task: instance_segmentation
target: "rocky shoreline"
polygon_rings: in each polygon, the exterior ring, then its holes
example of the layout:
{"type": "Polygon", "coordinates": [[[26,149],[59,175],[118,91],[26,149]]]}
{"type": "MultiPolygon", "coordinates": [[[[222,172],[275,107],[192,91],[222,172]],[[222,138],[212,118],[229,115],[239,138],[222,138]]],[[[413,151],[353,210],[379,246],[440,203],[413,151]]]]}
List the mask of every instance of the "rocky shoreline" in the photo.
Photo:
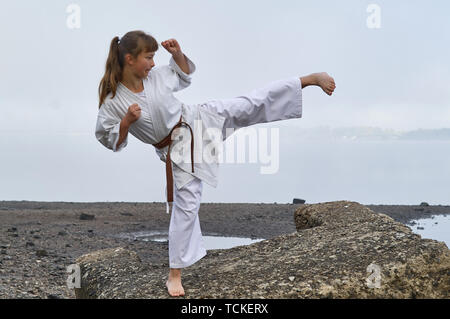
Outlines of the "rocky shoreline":
{"type": "MultiPolygon", "coordinates": [[[[144,264],[168,269],[168,242],[144,242],[118,238],[118,233],[142,231],[167,231],[170,216],[165,213],[165,203],[129,203],[119,202],[93,203],[0,201],[0,298],[75,298],[75,292],[67,287],[66,267],[75,262],[77,258],[90,252],[108,248],[122,247],[137,253],[144,264]]],[[[213,203],[202,203],[199,214],[203,234],[270,239],[277,236],[295,232],[294,212],[303,204],[213,203]]],[[[431,217],[433,215],[450,214],[450,206],[432,205],[428,206],[396,205],[364,205],[375,212],[385,214],[406,225],[414,219],[431,217]]]]}

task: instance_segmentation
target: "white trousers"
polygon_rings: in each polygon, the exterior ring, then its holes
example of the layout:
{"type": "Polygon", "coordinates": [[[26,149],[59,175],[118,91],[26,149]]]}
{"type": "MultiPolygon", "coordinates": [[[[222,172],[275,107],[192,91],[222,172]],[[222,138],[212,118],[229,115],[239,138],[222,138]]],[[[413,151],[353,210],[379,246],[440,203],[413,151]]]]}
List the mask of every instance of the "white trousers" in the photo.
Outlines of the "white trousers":
{"type": "MultiPolygon", "coordinates": [[[[227,128],[237,129],[260,123],[264,123],[302,117],[302,91],[300,77],[295,77],[274,81],[260,88],[255,89],[247,94],[228,99],[214,100],[202,104],[202,106],[225,117],[223,132],[224,140],[227,136],[227,128]]],[[[179,189],[174,185],[174,199],[169,229],[169,268],[182,268],[190,266],[205,256],[206,252],[203,241],[198,213],[200,206],[203,185],[200,179],[196,178],[179,189]]]]}
{"type": "Polygon", "coordinates": [[[183,268],[191,265],[206,255],[206,250],[203,241],[198,214],[200,206],[203,184],[201,180],[195,177],[194,179],[179,189],[174,185],[174,199],[170,221],[169,230],[169,268],[183,268]]]}
{"type": "Polygon", "coordinates": [[[257,88],[243,95],[228,99],[212,100],[201,105],[213,112],[225,117],[225,121],[222,134],[224,141],[229,135],[226,129],[231,129],[231,133],[235,132],[237,129],[261,123],[266,123],[302,117],[302,84],[299,75],[270,82],[264,86],[257,88]]]}

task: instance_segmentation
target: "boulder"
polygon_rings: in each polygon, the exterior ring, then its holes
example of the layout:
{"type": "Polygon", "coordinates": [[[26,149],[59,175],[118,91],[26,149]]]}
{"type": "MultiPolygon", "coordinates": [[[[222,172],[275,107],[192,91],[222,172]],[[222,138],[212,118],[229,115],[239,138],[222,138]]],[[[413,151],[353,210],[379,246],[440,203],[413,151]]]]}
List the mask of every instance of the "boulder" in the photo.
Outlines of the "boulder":
{"type": "MultiPolygon", "coordinates": [[[[383,214],[376,213],[359,203],[347,201],[338,201],[317,204],[303,205],[295,211],[294,216],[297,231],[252,244],[224,250],[209,250],[206,257],[182,271],[183,284],[187,298],[449,298],[450,284],[450,255],[448,247],[442,242],[422,238],[404,225],[383,214]]],[[[155,265],[143,264],[135,252],[118,247],[94,252],[82,256],[76,260],[81,269],[81,288],[75,290],[76,298],[169,298],[165,285],[168,272],[168,264],[155,265]]]]}

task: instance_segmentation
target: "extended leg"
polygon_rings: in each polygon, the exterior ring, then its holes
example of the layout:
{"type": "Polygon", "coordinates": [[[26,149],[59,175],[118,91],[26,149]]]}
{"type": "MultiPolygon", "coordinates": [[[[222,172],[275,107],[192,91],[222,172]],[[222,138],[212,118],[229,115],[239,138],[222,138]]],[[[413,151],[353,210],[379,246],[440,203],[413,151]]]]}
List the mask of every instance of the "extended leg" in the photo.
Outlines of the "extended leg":
{"type": "Polygon", "coordinates": [[[302,87],[300,78],[296,76],[289,78],[273,81],[261,87],[255,89],[242,95],[229,99],[211,100],[201,105],[209,110],[225,117],[225,121],[223,129],[223,135],[224,141],[227,137],[230,129],[235,131],[241,128],[260,123],[265,123],[302,117],[302,87]]]}
{"type": "Polygon", "coordinates": [[[325,72],[320,72],[322,73],[313,73],[309,75],[300,78],[302,84],[302,88],[313,85],[313,86],[317,86],[321,87],[324,92],[329,95],[332,95],[333,92],[336,87],[334,80],[334,79],[325,72]]]}
{"type": "Polygon", "coordinates": [[[201,105],[209,110],[225,117],[225,121],[222,134],[224,140],[234,132],[240,128],[260,123],[265,123],[302,117],[302,89],[308,86],[320,86],[327,94],[331,95],[335,87],[334,79],[324,72],[320,72],[301,77],[291,77],[271,82],[266,85],[239,96],[229,99],[211,100],[201,105]]]}

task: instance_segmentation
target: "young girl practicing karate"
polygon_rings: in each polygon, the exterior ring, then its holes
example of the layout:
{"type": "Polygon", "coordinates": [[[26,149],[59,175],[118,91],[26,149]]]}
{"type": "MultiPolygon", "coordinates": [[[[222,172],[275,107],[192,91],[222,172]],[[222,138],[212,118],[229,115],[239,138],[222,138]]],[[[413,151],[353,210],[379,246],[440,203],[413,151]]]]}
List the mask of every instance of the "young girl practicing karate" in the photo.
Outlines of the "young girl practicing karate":
{"type": "Polygon", "coordinates": [[[98,141],[106,147],[116,152],[121,150],[127,145],[128,132],[144,143],[153,145],[157,154],[166,165],[166,177],[167,213],[172,205],[169,229],[169,272],[166,284],[170,296],[181,296],[185,294],[181,281],[181,268],[189,267],[207,254],[203,243],[198,214],[201,200],[203,182],[215,187],[217,186],[218,166],[217,151],[209,152],[210,159],[204,159],[199,147],[204,150],[214,145],[213,150],[233,132],[240,128],[256,124],[302,117],[302,89],[308,86],[319,86],[327,94],[331,96],[336,86],[333,78],[324,72],[300,77],[296,76],[274,81],[247,94],[228,99],[212,100],[204,103],[188,105],[183,103],[174,97],[173,93],[189,86],[196,66],[182,51],[178,42],[173,38],[160,43],[171,55],[168,65],[156,66],[153,59],[159,46],[154,37],[141,31],[133,31],[126,34],[121,38],[115,37],[111,42],[104,75],[99,86],[99,109],[95,134],[98,141]],[[181,143],[187,144],[184,160],[175,160],[174,152],[181,143]],[[199,138],[196,133],[199,129],[202,133],[199,138]],[[220,132],[219,141],[215,133],[220,132]]]}

